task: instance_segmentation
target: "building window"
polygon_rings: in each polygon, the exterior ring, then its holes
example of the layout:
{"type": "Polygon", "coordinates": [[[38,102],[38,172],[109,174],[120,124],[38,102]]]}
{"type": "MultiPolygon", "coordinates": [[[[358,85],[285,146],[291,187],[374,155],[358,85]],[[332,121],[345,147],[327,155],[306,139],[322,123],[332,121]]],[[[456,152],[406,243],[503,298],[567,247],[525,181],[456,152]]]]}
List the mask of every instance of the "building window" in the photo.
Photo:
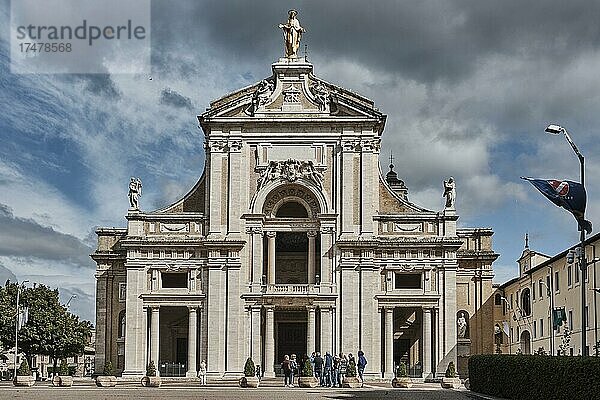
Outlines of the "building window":
{"type": "Polygon", "coordinates": [[[395,273],[395,289],[422,289],[422,275],[413,273],[395,273]]]}
{"type": "Polygon", "coordinates": [[[555,273],[554,279],[555,277],[555,291],[559,291],[560,287],[559,282],[559,273],[557,270],[555,273]]]}
{"type": "Polygon", "coordinates": [[[126,283],[119,283],[119,301],[121,301],[122,302],[126,300],[126,283]]]}
{"type": "Polygon", "coordinates": [[[571,287],[572,285],[572,267],[570,264],[567,268],[567,276],[568,286],[571,287]]]}
{"type": "Polygon", "coordinates": [[[186,272],[180,273],[182,272],[171,273],[173,272],[161,273],[162,287],[165,288],[188,288],[188,275],[186,272]]]}
{"type": "Polygon", "coordinates": [[[513,294],[511,294],[510,297],[510,306],[511,310],[514,309],[513,302],[513,294]]]}
{"type": "Polygon", "coordinates": [[[539,283],[539,296],[541,300],[543,297],[543,282],[540,278],[539,283]]]}
{"type": "Polygon", "coordinates": [[[531,297],[529,288],[525,288],[521,293],[521,304],[523,315],[524,316],[530,316],[531,314],[531,297]]]}
{"type": "Polygon", "coordinates": [[[568,318],[569,330],[573,331],[573,311],[571,310],[569,310],[568,314],[568,318]]]}
{"type": "Polygon", "coordinates": [[[119,313],[118,324],[118,336],[119,338],[123,338],[125,337],[126,327],[126,319],[125,310],[123,310],[119,313]]]}
{"type": "Polygon", "coordinates": [[[536,321],[533,321],[533,337],[536,338],[537,336],[537,325],[536,321]]]}
{"type": "Polygon", "coordinates": [[[535,301],[536,299],[536,287],[535,283],[533,283],[532,288],[532,301],[535,301]]]}
{"type": "Polygon", "coordinates": [[[496,306],[498,306],[502,305],[501,295],[498,292],[495,296],[494,301],[496,306]]]}
{"type": "Polygon", "coordinates": [[[575,272],[574,270],[575,276],[575,283],[578,283],[579,281],[580,275],[579,268],[575,268],[575,272]]]}
{"type": "Polygon", "coordinates": [[[540,319],[539,323],[540,337],[543,337],[544,335],[544,320],[542,319],[540,319]]]}
{"type": "Polygon", "coordinates": [[[549,275],[547,275],[546,280],[547,292],[548,296],[550,296],[551,288],[552,288],[551,281],[551,276],[549,275]]]}

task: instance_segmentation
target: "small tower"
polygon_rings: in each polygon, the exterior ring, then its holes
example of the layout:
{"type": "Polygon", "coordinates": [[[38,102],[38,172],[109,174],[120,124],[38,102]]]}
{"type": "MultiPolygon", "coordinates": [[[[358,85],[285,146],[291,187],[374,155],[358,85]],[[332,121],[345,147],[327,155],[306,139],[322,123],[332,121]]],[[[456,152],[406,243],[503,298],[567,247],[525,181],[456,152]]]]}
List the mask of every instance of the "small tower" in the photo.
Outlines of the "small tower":
{"type": "Polygon", "coordinates": [[[389,166],[390,170],[386,175],[386,181],[390,186],[395,193],[399,195],[406,200],[408,194],[408,190],[403,180],[398,179],[397,173],[392,169],[394,168],[393,161],[393,155],[394,154],[390,153],[390,162],[389,166]]]}

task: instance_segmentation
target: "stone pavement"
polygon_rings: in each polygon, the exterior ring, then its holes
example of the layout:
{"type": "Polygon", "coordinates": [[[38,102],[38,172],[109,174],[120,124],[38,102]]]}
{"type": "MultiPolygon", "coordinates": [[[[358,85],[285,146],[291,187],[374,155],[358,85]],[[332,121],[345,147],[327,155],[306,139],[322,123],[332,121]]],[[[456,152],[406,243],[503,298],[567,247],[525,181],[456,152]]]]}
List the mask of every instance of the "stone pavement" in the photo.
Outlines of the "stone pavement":
{"type": "Polygon", "coordinates": [[[16,388],[9,382],[0,382],[0,400],[11,399],[43,400],[48,399],[72,400],[117,399],[128,400],[137,399],[150,400],[154,399],[162,400],[166,397],[185,400],[218,399],[252,400],[256,399],[309,400],[342,399],[381,399],[416,400],[420,399],[479,400],[483,399],[490,400],[495,398],[475,394],[465,389],[449,390],[441,389],[439,385],[434,383],[416,384],[410,389],[395,389],[381,385],[367,385],[363,388],[356,389],[322,388],[305,389],[296,387],[288,389],[282,386],[275,386],[276,381],[270,381],[257,389],[244,389],[231,385],[214,385],[203,387],[191,382],[169,383],[165,384],[160,388],[145,388],[133,383],[121,383],[115,388],[96,388],[91,380],[76,381],[74,386],[70,388],[54,388],[47,382],[37,382],[33,388],[16,388]]]}

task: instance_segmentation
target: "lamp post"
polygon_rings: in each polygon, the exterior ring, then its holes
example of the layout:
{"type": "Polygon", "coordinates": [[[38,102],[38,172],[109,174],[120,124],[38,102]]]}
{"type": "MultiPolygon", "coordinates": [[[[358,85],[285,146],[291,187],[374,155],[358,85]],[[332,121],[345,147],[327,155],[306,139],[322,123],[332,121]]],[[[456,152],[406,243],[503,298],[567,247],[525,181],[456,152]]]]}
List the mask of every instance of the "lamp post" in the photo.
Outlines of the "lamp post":
{"type": "MultiPolygon", "coordinates": [[[[583,357],[588,355],[586,344],[587,343],[586,336],[587,332],[586,331],[586,287],[585,283],[587,266],[586,267],[585,246],[585,239],[586,233],[583,225],[579,222],[580,238],[580,269],[582,273],[581,292],[581,342],[581,349],[583,357]]],[[[575,144],[564,127],[558,125],[550,124],[544,131],[550,134],[556,135],[563,133],[566,139],[579,159],[580,167],[580,183],[585,190],[585,183],[584,179],[585,175],[584,164],[584,157],[575,144]]],[[[580,221],[585,221],[585,215],[582,215],[580,221]]]]}
{"type": "Polygon", "coordinates": [[[24,287],[25,283],[29,283],[29,280],[25,280],[21,282],[20,286],[17,282],[16,308],[15,335],[15,342],[14,365],[14,379],[16,379],[18,366],[17,367],[18,344],[18,338],[19,326],[20,314],[19,310],[20,290],[22,285],[24,287]]]}

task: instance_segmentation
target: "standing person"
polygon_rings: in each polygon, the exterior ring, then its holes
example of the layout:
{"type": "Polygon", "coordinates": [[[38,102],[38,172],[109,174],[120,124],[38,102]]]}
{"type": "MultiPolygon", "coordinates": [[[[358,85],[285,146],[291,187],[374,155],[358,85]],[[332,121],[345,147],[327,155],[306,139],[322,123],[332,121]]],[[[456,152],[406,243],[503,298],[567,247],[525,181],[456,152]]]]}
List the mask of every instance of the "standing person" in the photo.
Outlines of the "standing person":
{"type": "Polygon", "coordinates": [[[206,364],[205,360],[202,360],[199,366],[198,375],[198,376],[200,380],[200,385],[202,386],[206,386],[206,364]]]}
{"type": "Polygon", "coordinates": [[[292,354],[291,356],[290,363],[291,372],[290,381],[290,387],[294,387],[294,377],[297,373],[298,365],[296,359],[296,354],[292,354]]]}
{"type": "Polygon", "coordinates": [[[315,359],[316,355],[314,350],[309,358],[312,368],[313,372],[313,376],[316,377],[315,366],[315,359]]]}
{"type": "Polygon", "coordinates": [[[323,378],[324,386],[331,387],[332,385],[332,375],[333,359],[330,353],[327,351],[325,356],[324,363],[324,376],[323,378]]]}
{"type": "Polygon", "coordinates": [[[314,365],[315,376],[319,381],[319,385],[323,386],[323,359],[320,354],[320,352],[317,352],[314,360],[315,366],[314,365]]]}
{"type": "Polygon", "coordinates": [[[342,387],[342,382],[346,375],[347,366],[348,364],[348,360],[345,354],[341,353],[340,354],[340,363],[338,381],[339,387],[342,387]]]}
{"type": "Polygon", "coordinates": [[[340,357],[336,354],[334,354],[333,359],[333,364],[331,382],[331,387],[334,387],[338,385],[339,378],[340,360],[341,362],[340,357]]]}
{"type": "Polygon", "coordinates": [[[284,374],[284,387],[289,387],[291,374],[291,364],[290,359],[288,355],[285,355],[284,358],[283,362],[281,363],[281,367],[284,374]]]}
{"type": "Polygon", "coordinates": [[[358,362],[357,364],[358,374],[360,378],[361,382],[361,386],[364,386],[364,378],[363,376],[365,368],[367,364],[367,361],[362,350],[358,350],[358,362]]]}

